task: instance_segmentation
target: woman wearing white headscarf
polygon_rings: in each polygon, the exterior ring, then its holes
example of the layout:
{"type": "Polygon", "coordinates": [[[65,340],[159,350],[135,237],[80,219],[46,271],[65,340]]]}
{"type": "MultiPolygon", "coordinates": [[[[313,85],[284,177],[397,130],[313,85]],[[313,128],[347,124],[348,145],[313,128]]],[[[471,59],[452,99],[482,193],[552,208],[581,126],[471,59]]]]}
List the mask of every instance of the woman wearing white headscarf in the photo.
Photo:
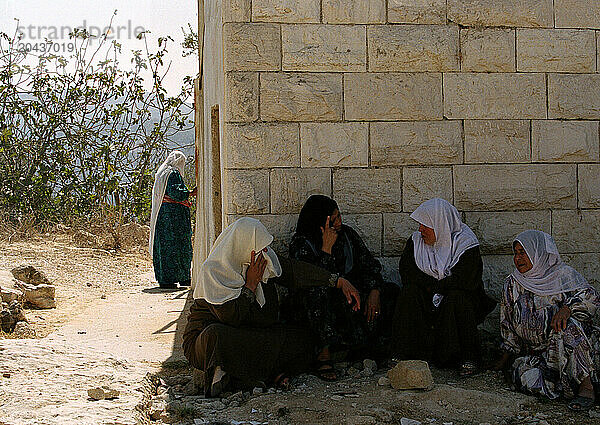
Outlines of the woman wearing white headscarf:
{"type": "Polygon", "coordinates": [[[193,294],[194,298],[184,335],[184,352],[191,365],[205,372],[204,393],[216,397],[228,385],[240,388],[251,388],[272,383],[285,386],[288,375],[307,370],[314,358],[314,347],[309,329],[284,322],[283,318],[286,306],[285,293],[287,288],[306,288],[320,286],[339,287],[349,301],[357,292],[348,281],[325,270],[307,263],[278,257],[270,247],[273,237],[259,220],[244,217],[231,224],[218,237],[206,261],[202,264],[193,294]]]}
{"type": "Polygon", "coordinates": [[[184,183],[183,178],[186,157],[181,151],[172,151],[156,173],[152,194],[152,208],[150,224],[149,253],[152,257],[156,280],[161,288],[176,288],[177,281],[182,286],[190,286],[190,272],[192,257],[190,206],[189,197],[196,195],[196,190],[189,191],[184,183]]]}
{"type": "Polygon", "coordinates": [[[510,357],[519,356],[513,363],[513,379],[518,388],[529,392],[542,394],[552,399],[562,394],[579,396],[568,405],[573,410],[588,410],[595,403],[592,381],[597,382],[593,361],[595,351],[589,339],[592,331],[591,319],[600,304],[599,294],[577,271],[563,262],[551,236],[541,231],[528,230],[518,235],[513,242],[515,270],[508,276],[504,286],[501,307],[501,332],[503,340],[502,347],[505,353],[496,368],[506,366],[510,357]]]}
{"type": "Polygon", "coordinates": [[[398,297],[394,319],[394,334],[395,352],[400,358],[432,360],[442,366],[460,365],[462,375],[475,374],[480,357],[480,345],[477,330],[477,326],[493,308],[495,304],[484,292],[482,278],[482,263],[478,241],[471,229],[462,222],[455,207],[443,199],[435,198],[423,203],[409,216],[419,223],[419,228],[408,240],[398,265],[403,287],[398,297]]]}

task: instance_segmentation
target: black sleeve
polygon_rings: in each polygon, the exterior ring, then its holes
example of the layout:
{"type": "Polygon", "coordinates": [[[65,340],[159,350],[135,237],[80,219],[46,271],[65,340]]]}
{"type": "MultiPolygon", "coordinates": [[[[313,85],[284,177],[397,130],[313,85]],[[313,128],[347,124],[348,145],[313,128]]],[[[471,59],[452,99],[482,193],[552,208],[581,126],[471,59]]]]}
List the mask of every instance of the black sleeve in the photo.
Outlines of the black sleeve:
{"type": "Polygon", "coordinates": [[[476,291],[482,284],[482,276],[483,266],[479,246],[476,246],[464,252],[455,266],[451,268],[451,275],[439,281],[436,291],[443,294],[450,290],[459,290],[476,291]]]}
{"type": "Polygon", "coordinates": [[[280,263],[282,267],[282,274],[280,277],[273,279],[274,283],[289,288],[307,288],[330,285],[333,278],[337,281],[337,276],[322,268],[306,262],[279,256],[280,263]]]}
{"type": "Polygon", "coordinates": [[[424,287],[431,292],[436,292],[436,286],[438,282],[436,279],[421,271],[417,266],[414,257],[414,244],[411,236],[407,241],[399,262],[399,271],[401,278],[402,286],[411,285],[419,285],[424,287]]]}
{"type": "Polygon", "coordinates": [[[357,232],[353,229],[349,227],[345,229],[349,232],[354,251],[354,260],[359,269],[362,283],[370,290],[376,289],[381,290],[383,283],[383,279],[381,275],[381,270],[382,268],[380,262],[373,256],[364,242],[357,232]]]}

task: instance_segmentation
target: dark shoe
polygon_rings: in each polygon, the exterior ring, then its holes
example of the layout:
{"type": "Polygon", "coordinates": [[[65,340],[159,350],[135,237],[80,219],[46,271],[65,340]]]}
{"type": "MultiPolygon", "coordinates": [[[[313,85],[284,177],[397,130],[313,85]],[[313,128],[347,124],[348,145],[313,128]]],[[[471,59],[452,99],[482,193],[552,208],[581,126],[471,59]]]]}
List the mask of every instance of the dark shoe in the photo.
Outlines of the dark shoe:
{"type": "Polygon", "coordinates": [[[568,408],[573,411],[580,412],[591,410],[589,409],[594,406],[595,400],[591,398],[582,396],[578,396],[572,400],[568,404],[568,408]]]}
{"type": "Polygon", "coordinates": [[[189,280],[179,282],[179,286],[182,287],[187,287],[191,286],[191,279],[189,280]]]}
{"type": "Polygon", "coordinates": [[[179,287],[174,283],[165,283],[161,284],[159,283],[160,290],[161,289],[176,289],[179,287]]]}

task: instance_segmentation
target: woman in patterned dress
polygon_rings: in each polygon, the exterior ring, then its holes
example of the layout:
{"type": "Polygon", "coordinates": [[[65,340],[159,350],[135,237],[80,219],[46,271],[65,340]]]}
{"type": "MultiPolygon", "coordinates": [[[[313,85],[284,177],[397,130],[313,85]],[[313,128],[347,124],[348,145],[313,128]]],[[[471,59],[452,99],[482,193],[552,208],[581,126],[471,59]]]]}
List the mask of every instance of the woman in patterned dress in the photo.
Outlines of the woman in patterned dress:
{"type": "Polygon", "coordinates": [[[504,285],[500,316],[503,354],[495,368],[500,369],[508,365],[510,357],[517,357],[512,366],[512,377],[518,389],[532,393],[538,393],[554,400],[561,395],[576,396],[568,405],[573,410],[587,410],[594,404],[595,398],[593,383],[597,383],[597,374],[593,362],[595,352],[590,339],[592,331],[591,320],[600,304],[600,295],[579,273],[562,261],[552,237],[541,231],[529,230],[519,234],[513,242],[515,270],[507,279],[504,285]]]}

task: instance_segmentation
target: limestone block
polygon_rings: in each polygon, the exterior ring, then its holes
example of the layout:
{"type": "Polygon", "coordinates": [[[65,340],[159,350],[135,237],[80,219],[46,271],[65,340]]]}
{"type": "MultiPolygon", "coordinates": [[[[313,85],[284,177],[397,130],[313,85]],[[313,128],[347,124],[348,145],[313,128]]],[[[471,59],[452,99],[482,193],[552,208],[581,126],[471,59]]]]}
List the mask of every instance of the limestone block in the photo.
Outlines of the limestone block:
{"type": "Polygon", "coordinates": [[[431,121],[429,122],[396,122],[392,123],[382,122],[371,123],[370,128],[371,156],[372,165],[377,166],[397,165],[448,164],[459,164],[463,162],[462,130],[461,121],[431,121]]]}
{"type": "Polygon", "coordinates": [[[255,168],[278,167],[292,167],[300,165],[299,144],[299,129],[298,124],[288,123],[267,124],[263,123],[257,124],[230,124],[226,126],[225,163],[227,168],[255,168]]]}
{"type": "Polygon", "coordinates": [[[21,300],[21,302],[23,298],[23,294],[22,291],[8,287],[0,286],[0,301],[8,304],[16,300],[21,300]]]}
{"type": "Polygon", "coordinates": [[[342,213],[363,213],[386,212],[395,212],[401,210],[401,169],[385,168],[387,169],[343,169],[335,170],[333,176],[333,193],[342,213]]]}
{"type": "Polygon", "coordinates": [[[457,26],[441,25],[378,25],[369,27],[367,32],[368,36],[369,66],[369,71],[406,71],[410,72],[429,71],[439,72],[459,70],[459,30],[457,26]]]}
{"type": "Polygon", "coordinates": [[[19,289],[23,292],[25,301],[37,308],[42,309],[50,309],[56,307],[55,296],[55,286],[47,284],[41,284],[35,285],[19,282],[17,285],[19,289]]]}
{"type": "Polygon", "coordinates": [[[501,28],[462,28],[460,34],[460,47],[462,63],[461,66],[461,71],[488,72],[515,72],[515,32],[513,29],[501,28]]]}
{"type": "Polygon", "coordinates": [[[252,20],[255,22],[271,22],[294,23],[299,23],[320,22],[320,0],[252,0],[252,20]]]}
{"type": "Polygon", "coordinates": [[[405,361],[401,361],[393,368],[388,371],[387,376],[390,380],[391,386],[395,389],[432,389],[434,384],[432,375],[427,362],[420,360],[407,360],[405,361]]]}
{"type": "Polygon", "coordinates": [[[282,30],[282,66],[284,71],[315,71],[319,72],[346,71],[366,71],[366,31],[364,26],[344,25],[283,25],[282,30]]]}
{"type": "Polygon", "coordinates": [[[385,0],[355,1],[357,0],[322,0],[323,22],[331,24],[356,24],[379,23],[385,23],[386,15],[386,11],[385,0]]]}
{"type": "Polygon", "coordinates": [[[393,23],[435,24],[446,24],[446,0],[388,0],[388,22],[393,23]]]}
{"type": "Polygon", "coordinates": [[[555,24],[557,28],[591,28],[600,29],[600,0],[555,0],[555,24]]]}
{"type": "Polygon", "coordinates": [[[225,23],[223,31],[225,53],[225,71],[276,71],[281,69],[281,42],[279,25],[275,24],[261,23],[225,23]]]}
{"type": "Polygon", "coordinates": [[[512,212],[508,211],[490,212],[465,212],[465,222],[473,231],[477,236],[480,243],[481,252],[485,254],[512,254],[512,242],[515,236],[523,231],[529,229],[540,230],[551,234],[551,214],[549,210],[544,211],[524,211],[512,212]]]}
{"type": "Polygon", "coordinates": [[[548,74],[548,117],[553,118],[576,119],[600,119],[600,74],[548,74]]]}
{"type": "Polygon", "coordinates": [[[11,272],[15,279],[34,285],[45,284],[51,284],[51,283],[43,271],[39,270],[33,266],[29,265],[21,265],[12,269],[11,272]]]}
{"type": "Polygon", "coordinates": [[[258,120],[258,93],[259,89],[258,78],[258,73],[245,73],[231,72],[226,74],[225,90],[226,108],[226,121],[231,122],[249,122],[258,120]]]}
{"type": "Polygon", "coordinates": [[[455,73],[444,74],[444,115],[450,119],[503,119],[546,118],[546,87],[544,74],[531,74],[499,73],[495,74],[455,73]]]}
{"type": "Polygon", "coordinates": [[[564,262],[574,268],[586,278],[590,284],[596,287],[596,289],[600,289],[600,253],[584,253],[582,254],[571,254],[561,255],[564,262]]]}
{"type": "Polygon", "coordinates": [[[482,255],[483,267],[483,276],[482,276],[485,292],[494,299],[499,302],[502,296],[503,287],[507,277],[515,268],[512,255],[482,255]]]}
{"type": "Polygon", "coordinates": [[[20,339],[32,339],[36,337],[36,333],[34,329],[25,321],[21,321],[16,323],[13,333],[14,336],[20,339]]]}
{"type": "Polygon", "coordinates": [[[556,210],[552,212],[552,235],[556,243],[560,253],[571,253],[600,252],[600,209],[593,210],[556,210]]]}
{"type": "Polygon", "coordinates": [[[600,164],[578,164],[578,182],[579,208],[600,208],[600,186],[599,182],[600,174],[600,164]]]}
{"type": "Polygon", "coordinates": [[[251,18],[251,0],[223,0],[223,22],[249,22],[251,18]]]}
{"type": "MultiPolygon", "coordinates": [[[[282,215],[245,215],[259,220],[275,238],[270,246],[280,255],[289,256],[289,243],[296,227],[298,216],[297,214],[286,214],[282,215]]],[[[237,215],[228,215],[227,219],[229,225],[243,216],[237,215]]]]}
{"type": "Polygon", "coordinates": [[[591,30],[551,29],[517,29],[517,71],[522,72],[572,72],[576,73],[595,72],[596,68],[596,49],[595,32],[591,30]]]}
{"type": "Polygon", "coordinates": [[[260,75],[260,98],[261,118],[266,121],[327,121],[340,120],[342,116],[342,76],[338,74],[282,73],[268,73],[260,75]]]}
{"type": "Polygon", "coordinates": [[[448,20],[463,26],[474,26],[478,27],[485,26],[518,27],[553,27],[553,0],[448,0],[447,4],[448,10],[447,14],[448,20]]]}
{"type": "Polygon", "coordinates": [[[302,167],[338,167],[367,166],[369,150],[368,143],[368,123],[302,123],[300,127],[301,159],[302,167]]]}
{"type": "Polygon", "coordinates": [[[226,170],[226,176],[227,212],[235,214],[260,214],[269,212],[269,170],[226,170]]]}
{"type": "Polygon", "coordinates": [[[532,160],[539,162],[586,162],[599,160],[599,127],[597,121],[566,121],[534,120],[532,123],[532,160]]]}
{"type": "Polygon", "coordinates": [[[280,169],[271,171],[271,211],[274,213],[298,213],[310,195],[317,194],[331,195],[331,170],[326,168],[294,168],[292,169],[280,169]]]}
{"type": "Polygon", "coordinates": [[[378,260],[382,266],[382,276],[385,281],[394,283],[400,287],[401,281],[400,275],[398,269],[399,261],[399,257],[379,257],[378,260]]]}
{"type": "Polygon", "coordinates": [[[382,252],[382,214],[344,214],[342,217],[343,223],[351,227],[356,230],[371,252],[375,256],[379,256],[382,252]]]}
{"type": "Polygon", "coordinates": [[[346,74],[344,78],[344,99],[345,117],[349,120],[415,120],[442,119],[442,75],[437,73],[419,73],[415,74],[407,73],[396,74],[392,73],[378,73],[374,74],[356,73],[354,74],[346,74]]]}
{"type": "Polygon", "coordinates": [[[121,394],[118,390],[110,388],[109,386],[103,386],[101,387],[91,388],[87,390],[88,395],[91,399],[96,400],[100,400],[117,398],[121,394]]]}
{"type": "Polygon", "coordinates": [[[535,210],[551,208],[576,208],[576,166],[568,164],[541,164],[521,165],[514,165],[460,165],[454,166],[454,204],[460,210],[535,210]]]}
{"type": "Polygon", "coordinates": [[[419,206],[423,202],[432,198],[437,197],[445,199],[452,203],[452,172],[451,168],[411,168],[403,168],[403,211],[407,212],[411,212],[419,206]]]}
{"type": "Polygon", "coordinates": [[[464,135],[465,163],[510,163],[527,162],[531,161],[530,142],[530,126],[529,121],[523,120],[464,120],[464,135]]]}
{"type": "MultiPolygon", "coordinates": [[[[383,216],[384,235],[383,242],[384,255],[389,256],[399,256],[403,251],[407,240],[411,238],[412,233],[418,229],[418,223],[410,218],[410,212],[405,213],[385,213],[383,216]]],[[[396,268],[399,266],[396,263],[396,268]]]]}

